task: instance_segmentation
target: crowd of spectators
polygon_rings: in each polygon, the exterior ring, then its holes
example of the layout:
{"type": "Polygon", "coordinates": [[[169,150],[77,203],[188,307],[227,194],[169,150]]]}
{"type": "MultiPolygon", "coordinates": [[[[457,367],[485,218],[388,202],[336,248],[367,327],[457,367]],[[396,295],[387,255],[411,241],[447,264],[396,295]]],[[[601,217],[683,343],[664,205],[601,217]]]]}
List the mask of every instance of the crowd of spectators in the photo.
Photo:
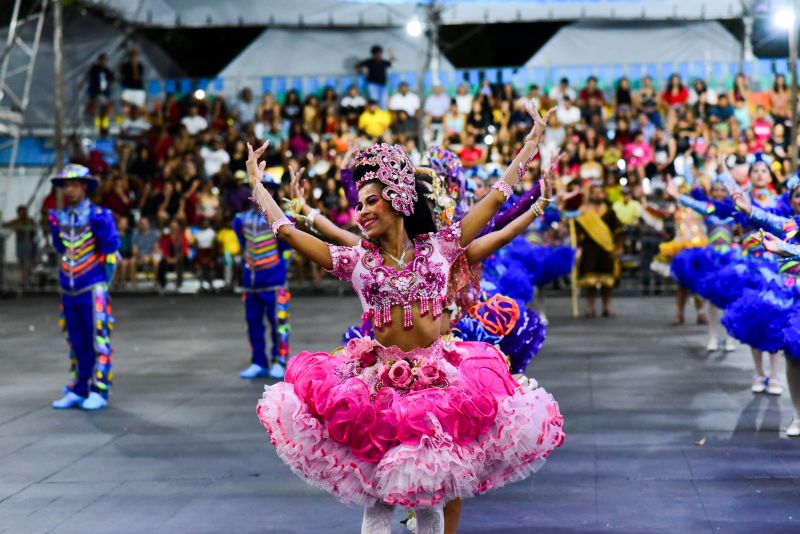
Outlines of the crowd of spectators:
{"type": "MultiPolygon", "coordinates": [[[[310,184],[308,202],[344,227],[353,227],[353,214],[339,186],[339,169],[347,149],[381,140],[403,145],[416,165],[425,160],[419,147],[437,143],[458,153],[467,172],[487,179],[511,162],[532,122],[524,107],[528,101],[543,109],[559,105],[543,144],[562,153],[558,169],[564,192],[600,182],[621,221],[641,238],[646,196],[660,195],[659,182],[682,172],[679,166],[691,162],[701,169],[714,167],[721,154],[733,165],[752,161],[759,153],[770,160],[778,183],[784,179],[790,145],[798,136],[789,130],[789,90],[784,75],[777,75],[768,91],[753,92],[745,75],[737,75],[730,87],[710,87],[703,79],[683,80],[675,74],[661,84],[647,76],[639,80],[622,79],[605,88],[592,76],[578,86],[566,78],[548,87],[482,83],[476,88],[465,82],[449,91],[437,84],[424,96],[405,83],[386,88],[386,71],[392,64],[375,49],[370,59],[358,65],[367,71],[368,87],[349,86],[340,95],[330,86],[317,93],[256,94],[247,87],[235,95],[171,95],[148,102],[123,97],[121,121],[112,159],[72,142],[70,157],[104,178],[96,199],[116,215],[123,233],[123,263],[118,282],[134,284],[139,270],[152,271],[163,287],[167,271],[175,270],[179,284],[185,270],[192,269],[209,287],[216,276],[232,288],[241,250],[230,229],[233,215],[250,207],[245,168],[247,142],[257,145],[268,140],[267,174],[283,185],[276,196],[286,197],[287,166],[305,167],[310,184]]],[[[538,175],[538,161],[534,161],[527,182],[538,175]]],[[[312,284],[319,284],[320,272],[312,271],[312,284]]],[[[567,210],[581,201],[571,197],[567,210]]]]}

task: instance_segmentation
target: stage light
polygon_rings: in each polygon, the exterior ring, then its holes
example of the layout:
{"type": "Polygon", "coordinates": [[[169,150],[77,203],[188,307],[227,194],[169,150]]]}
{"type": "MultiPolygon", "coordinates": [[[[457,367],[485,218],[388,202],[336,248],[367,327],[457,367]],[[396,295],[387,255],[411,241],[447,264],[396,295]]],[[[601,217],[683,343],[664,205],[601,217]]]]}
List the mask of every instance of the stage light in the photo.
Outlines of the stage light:
{"type": "Polygon", "coordinates": [[[194,98],[198,100],[202,100],[204,99],[206,95],[205,91],[201,89],[197,89],[194,93],[194,98]]]}
{"type": "Polygon", "coordinates": [[[790,7],[785,7],[780,9],[775,13],[773,21],[776,26],[781,29],[785,30],[789,30],[795,27],[795,15],[794,10],[790,7]]]}
{"type": "Polygon", "coordinates": [[[408,22],[406,26],[406,30],[409,35],[413,37],[417,37],[421,35],[422,31],[422,25],[419,20],[415,17],[408,22]]]}

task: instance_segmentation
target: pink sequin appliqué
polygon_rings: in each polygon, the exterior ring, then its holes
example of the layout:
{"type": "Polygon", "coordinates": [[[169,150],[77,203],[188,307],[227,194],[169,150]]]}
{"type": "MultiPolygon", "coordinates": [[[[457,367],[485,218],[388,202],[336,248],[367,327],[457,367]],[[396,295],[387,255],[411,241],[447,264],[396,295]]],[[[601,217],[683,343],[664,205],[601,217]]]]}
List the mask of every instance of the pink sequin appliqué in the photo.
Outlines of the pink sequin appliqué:
{"type": "Polygon", "coordinates": [[[391,307],[399,306],[403,307],[403,327],[410,330],[413,321],[412,308],[414,302],[419,302],[420,311],[423,316],[430,312],[434,318],[440,317],[445,302],[449,269],[452,264],[464,250],[460,245],[461,228],[458,223],[432,235],[423,235],[415,238],[414,259],[400,270],[384,265],[379,248],[373,244],[366,242],[355,248],[330,246],[333,265],[331,272],[341,279],[351,281],[362,302],[365,312],[372,315],[376,330],[391,324],[391,307]]]}

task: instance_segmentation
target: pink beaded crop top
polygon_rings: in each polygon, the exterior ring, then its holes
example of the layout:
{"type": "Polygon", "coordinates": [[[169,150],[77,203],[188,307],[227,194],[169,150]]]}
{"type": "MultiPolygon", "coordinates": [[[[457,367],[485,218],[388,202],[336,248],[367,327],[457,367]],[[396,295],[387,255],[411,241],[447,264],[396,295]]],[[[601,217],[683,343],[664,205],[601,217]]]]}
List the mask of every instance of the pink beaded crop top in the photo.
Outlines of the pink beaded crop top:
{"type": "Polygon", "coordinates": [[[460,223],[456,223],[438,232],[417,236],[414,240],[414,258],[401,270],[384,265],[378,246],[363,240],[355,247],[329,245],[333,266],[330,272],[342,280],[350,282],[359,297],[365,314],[371,316],[377,330],[391,323],[391,307],[403,306],[403,327],[408,330],[412,325],[412,304],[418,302],[422,316],[430,312],[435,319],[441,316],[443,305],[447,300],[447,286],[450,267],[466,249],[460,245],[461,231],[460,223]]]}

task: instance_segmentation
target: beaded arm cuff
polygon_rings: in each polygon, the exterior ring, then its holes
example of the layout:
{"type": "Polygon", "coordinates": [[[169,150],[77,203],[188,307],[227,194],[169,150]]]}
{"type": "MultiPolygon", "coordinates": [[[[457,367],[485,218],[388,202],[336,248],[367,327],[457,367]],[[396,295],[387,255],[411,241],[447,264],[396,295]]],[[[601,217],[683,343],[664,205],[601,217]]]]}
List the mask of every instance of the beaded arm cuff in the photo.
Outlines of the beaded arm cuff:
{"type": "Polygon", "coordinates": [[[750,219],[758,228],[762,228],[769,231],[782,239],[791,238],[797,234],[797,226],[794,220],[777,215],[766,211],[754,205],[750,215],[750,219]]]}
{"type": "Polygon", "coordinates": [[[282,226],[289,225],[294,226],[294,223],[285,216],[282,216],[271,223],[271,226],[273,234],[276,238],[278,235],[278,231],[282,226]]]}
{"type": "Polygon", "coordinates": [[[513,193],[512,187],[503,180],[499,180],[493,185],[491,189],[501,191],[507,201],[512,195],[513,193]]]}

